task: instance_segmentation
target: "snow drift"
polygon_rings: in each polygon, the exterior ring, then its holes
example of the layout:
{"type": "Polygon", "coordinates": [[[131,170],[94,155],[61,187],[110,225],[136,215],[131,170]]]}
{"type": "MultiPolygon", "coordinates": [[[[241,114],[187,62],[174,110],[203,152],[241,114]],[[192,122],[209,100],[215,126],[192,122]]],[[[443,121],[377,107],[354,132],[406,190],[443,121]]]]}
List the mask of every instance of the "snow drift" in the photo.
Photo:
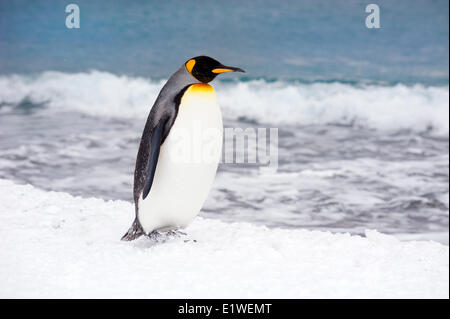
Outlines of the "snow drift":
{"type": "Polygon", "coordinates": [[[132,221],[133,207],[127,202],[75,197],[65,193],[46,192],[27,185],[18,185],[6,180],[0,180],[0,233],[1,237],[0,270],[0,298],[31,297],[45,298],[54,297],[69,297],[202,298],[237,298],[241,297],[280,298],[382,297],[449,298],[449,247],[430,241],[402,242],[393,237],[366,230],[366,237],[315,231],[274,229],[243,223],[225,223],[215,220],[199,218],[186,230],[191,241],[185,242],[183,238],[173,238],[163,243],[155,243],[145,238],[130,243],[119,240],[132,221]]]}

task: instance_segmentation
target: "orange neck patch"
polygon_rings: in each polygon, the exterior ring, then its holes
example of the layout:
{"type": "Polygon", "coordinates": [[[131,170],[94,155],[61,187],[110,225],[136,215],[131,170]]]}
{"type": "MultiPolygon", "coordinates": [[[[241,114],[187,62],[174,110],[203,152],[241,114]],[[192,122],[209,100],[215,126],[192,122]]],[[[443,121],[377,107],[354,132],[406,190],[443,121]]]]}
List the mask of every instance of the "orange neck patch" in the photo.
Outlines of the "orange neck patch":
{"type": "Polygon", "coordinates": [[[204,83],[199,83],[201,84],[194,84],[190,86],[189,91],[193,93],[207,93],[212,92],[214,91],[213,87],[208,84],[204,83]]]}

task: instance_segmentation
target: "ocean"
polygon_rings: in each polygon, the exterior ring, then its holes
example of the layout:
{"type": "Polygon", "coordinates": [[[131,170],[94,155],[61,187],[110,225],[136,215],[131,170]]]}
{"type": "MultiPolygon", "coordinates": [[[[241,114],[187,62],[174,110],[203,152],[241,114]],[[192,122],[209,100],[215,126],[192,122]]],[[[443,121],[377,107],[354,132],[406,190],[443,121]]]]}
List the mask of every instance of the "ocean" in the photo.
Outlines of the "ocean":
{"type": "Polygon", "coordinates": [[[449,217],[449,6],[448,1],[379,1],[381,29],[368,29],[365,25],[365,1],[265,1],[225,1],[75,1],[80,9],[80,29],[68,29],[65,24],[67,3],[59,1],[0,1],[0,178],[52,191],[61,191],[85,197],[132,201],[133,169],[140,137],[151,106],[168,77],[188,59],[197,55],[209,55],[228,65],[240,66],[247,71],[244,75],[225,74],[213,82],[227,128],[278,128],[278,170],[266,175],[256,165],[221,164],[209,197],[200,215],[229,222],[242,221],[274,227],[315,229],[362,234],[366,228],[410,238],[426,238],[448,243],[449,217]]]}

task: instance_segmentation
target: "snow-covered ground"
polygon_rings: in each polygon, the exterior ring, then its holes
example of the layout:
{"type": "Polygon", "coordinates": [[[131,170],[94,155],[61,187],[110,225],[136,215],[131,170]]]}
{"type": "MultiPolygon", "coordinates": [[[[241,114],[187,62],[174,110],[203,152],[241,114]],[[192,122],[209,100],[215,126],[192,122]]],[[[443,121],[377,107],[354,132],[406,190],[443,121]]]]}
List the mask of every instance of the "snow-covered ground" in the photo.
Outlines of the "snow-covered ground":
{"type": "Polygon", "coordinates": [[[261,298],[315,298],[350,297],[363,298],[430,297],[449,298],[449,246],[430,241],[404,241],[373,231],[366,231],[366,237],[317,231],[272,229],[245,223],[227,223],[198,217],[186,231],[191,241],[185,242],[183,238],[173,238],[163,243],[155,243],[145,238],[132,242],[121,242],[120,238],[131,224],[133,213],[133,205],[124,201],[105,201],[93,198],[85,199],[64,193],[46,192],[27,185],[18,185],[6,180],[0,180],[0,298],[27,297],[63,297],[206,298],[256,297],[261,298]]]}

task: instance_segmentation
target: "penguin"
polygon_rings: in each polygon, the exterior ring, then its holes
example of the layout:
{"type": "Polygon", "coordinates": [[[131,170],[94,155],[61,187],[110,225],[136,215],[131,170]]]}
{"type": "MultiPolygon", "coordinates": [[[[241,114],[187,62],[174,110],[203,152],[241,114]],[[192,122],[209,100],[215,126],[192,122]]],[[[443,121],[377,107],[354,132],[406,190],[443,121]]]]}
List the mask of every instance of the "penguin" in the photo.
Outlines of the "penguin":
{"type": "Polygon", "coordinates": [[[226,66],[209,56],[197,56],[185,62],[169,79],[160,92],[150,112],[145,125],[136,159],[133,194],[135,206],[135,220],[121,240],[130,241],[144,235],[151,237],[162,232],[176,232],[185,227],[194,219],[201,209],[213,184],[222,151],[223,126],[221,113],[214,90],[208,83],[221,73],[245,71],[237,67],[226,66]]]}

